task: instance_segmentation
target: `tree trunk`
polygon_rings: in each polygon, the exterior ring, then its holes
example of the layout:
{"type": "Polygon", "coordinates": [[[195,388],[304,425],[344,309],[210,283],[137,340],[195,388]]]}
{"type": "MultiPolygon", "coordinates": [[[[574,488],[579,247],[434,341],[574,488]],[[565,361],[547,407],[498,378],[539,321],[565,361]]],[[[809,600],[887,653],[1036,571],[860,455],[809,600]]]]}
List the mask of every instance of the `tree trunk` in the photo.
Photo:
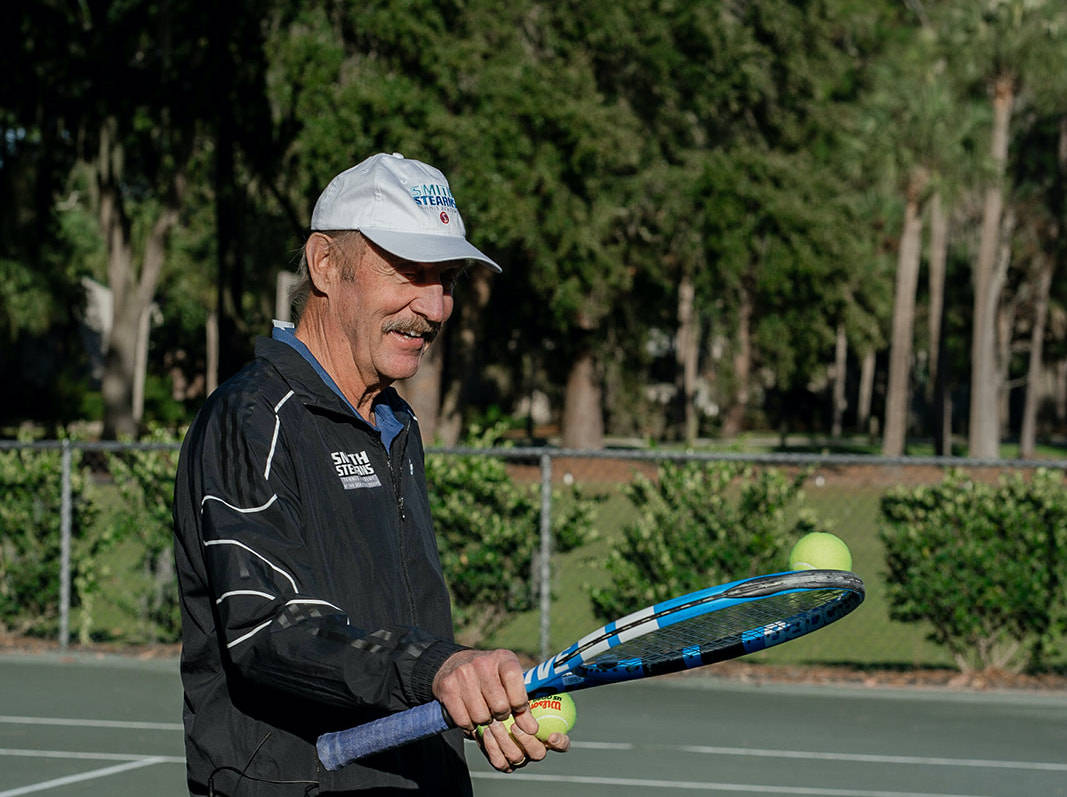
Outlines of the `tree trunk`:
{"type": "Polygon", "coordinates": [[[1054,393],[1055,411],[1056,423],[1061,426],[1067,425],[1067,359],[1061,359],[1056,364],[1054,369],[1055,377],[1054,393]]]}
{"type": "Polygon", "coordinates": [[[275,293],[275,305],[274,318],[281,321],[293,322],[291,294],[294,287],[299,281],[299,277],[297,273],[283,269],[279,271],[276,278],[275,293]]]}
{"type": "Polygon", "coordinates": [[[237,70],[233,43],[237,29],[237,6],[232,3],[221,3],[214,8],[210,55],[216,71],[216,78],[212,83],[215,106],[218,112],[214,120],[213,161],[213,180],[215,223],[217,312],[219,329],[219,379],[224,381],[237,372],[247,361],[251,353],[248,346],[249,331],[242,306],[244,294],[244,247],[242,224],[242,192],[236,166],[237,131],[233,106],[241,101],[234,87],[234,76],[237,70]]]}
{"type": "Polygon", "coordinates": [[[137,380],[137,345],[142,319],[152,301],[165,259],[166,243],[171,231],[178,221],[182,180],[177,177],[147,235],[142,253],[139,274],[131,241],[131,228],[124,204],[122,181],[123,149],[114,137],[117,127],[113,119],[100,126],[100,150],[95,165],[99,202],[98,218],[106,243],[109,287],[112,292],[112,323],[101,386],[104,409],[104,438],[135,437],[138,427],[134,404],[134,387],[137,380]]]}
{"type": "Polygon", "coordinates": [[[934,395],[941,352],[942,321],[944,304],[944,292],[947,256],[948,226],[940,192],[936,190],[930,199],[930,233],[928,262],[929,272],[929,339],[928,360],[929,364],[928,385],[928,399],[932,399],[934,395]]]}
{"type": "Polygon", "coordinates": [[[865,351],[861,363],[860,381],[857,404],[857,422],[859,430],[874,437],[876,433],[871,427],[871,414],[876,363],[876,354],[873,346],[865,351]]]}
{"type": "Polygon", "coordinates": [[[681,435],[686,444],[691,446],[697,435],[697,416],[695,402],[696,389],[699,360],[700,327],[695,308],[695,290],[691,272],[684,268],[678,288],[677,327],[675,342],[677,385],[676,398],[681,435]]]}
{"type": "Polygon", "coordinates": [[[742,431],[749,401],[752,358],[751,341],[751,323],[754,310],[752,297],[747,287],[741,290],[738,312],[738,322],[733,361],[734,390],[731,403],[724,416],[722,431],[723,437],[735,437],[742,431]]]}
{"type": "Polygon", "coordinates": [[[937,190],[930,199],[929,285],[929,336],[927,400],[932,409],[935,454],[939,456],[951,456],[951,397],[948,391],[948,365],[945,359],[945,338],[944,301],[948,238],[948,218],[943,206],[941,194],[937,190]]]}
{"type": "Polygon", "coordinates": [[[1012,77],[1002,76],[996,80],[994,86],[991,155],[995,168],[992,185],[986,190],[978,255],[974,267],[974,304],[971,363],[972,367],[968,445],[969,455],[978,458],[999,458],[999,424],[995,334],[996,330],[996,310],[999,300],[1002,280],[997,279],[998,243],[1003,205],[1003,195],[1009,131],[1014,99],[1014,83],[1012,77]]]}
{"type": "MultiPolygon", "coordinates": [[[[421,436],[424,446],[429,446],[437,440],[440,432],[439,415],[445,358],[444,354],[445,342],[444,336],[439,336],[422,358],[417,373],[397,385],[398,390],[411,406],[418,420],[421,436]]],[[[455,445],[456,439],[450,439],[446,445],[455,445]]]]}
{"type": "Polygon", "coordinates": [[[843,419],[844,413],[847,408],[846,391],[847,341],[844,325],[839,323],[836,332],[835,359],[832,395],[832,414],[831,435],[833,439],[839,439],[843,432],[843,419]]]}
{"type": "Polygon", "coordinates": [[[949,389],[949,365],[945,356],[945,339],[943,333],[939,339],[939,365],[937,370],[934,391],[934,436],[935,454],[939,456],[952,456],[952,398],[949,389]]]}
{"type": "Polygon", "coordinates": [[[1026,394],[1020,434],[1020,457],[1029,459],[1034,457],[1036,438],[1036,425],[1038,406],[1041,395],[1040,386],[1042,366],[1042,351],[1048,313],[1049,296],[1054,268],[1055,259],[1043,254],[1039,256],[1034,302],[1034,311],[1026,386],[1026,394]]]}
{"type": "Polygon", "coordinates": [[[582,347],[571,368],[566,387],[563,422],[563,447],[568,448],[598,450],[603,448],[603,418],[601,404],[601,393],[594,354],[591,346],[586,345],[582,347]]]}
{"type": "Polygon", "coordinates": [[[143,420],[147,369],[147,362],[153,305],[143,307],[137,328],[137,336],[135,348],[134,377],[132,396],[132,416],[135,424],[139,426],[143,420]]]}
{"type": "Polygon", "coordinates": [[[214,310],[209,313],[206,321],[205,328],[206,363],[205,385],[206,395],[210,396],[218,386],[219,362],[219,336],[218,313],[214,310]]]}
{"type": "MultiPolygon", "coordinates": [[[[1013,335],[1019,300],[1017,296],[1008,301],[998,301],[996,308],[995,364],[996,370],[998,439],[1009,433],[1010,386],[1009,381],[1012,352],[1013,335]]],[[[1005,213],[1001,227],[1000,244],[996,272],[997,295],[1001,294],[1011,260],[1012,239],[1015,222],[1014,210],[1010,206],[1005,213]]]]}
{"type": "Polygon", "coordinates": [[[920,201],[927,179],[924,171],[915,169],[910,176],[907,192],[904,224],[899,248],[894,304],[883,444],[883,455],[888,456],[901,456],[904,452],[911,396],[910,389],[910,376],[914,328],[914,310],[920,258],[922,223],[920,201]]]}
{"type": "MultiPolygon", "coordinates": [[[[425,440],[437,440],[446,445],[454,445],[459,442],[464,430],[463,411],[477,390],[480,371],[480,352],[479,331],[491,294],[491,274],[486,268],[476,267],[469,272],[469,279],[462,284],[462,290],[456,301],[458,309],[449,341],[448,362],[448,385],[444,384],[445,370],[438,366],[424,377],[437,380],[437,388],[429,388],[425,397],[417,398],[413,406],[417,411],[422,404],[424,412],[436,417],[436,423],[422,430],[425,440]],[[441,396],[439,409],[427,409],[428,405],[437,402],[437,396],[441,396]]],[[[441,340],[435,346],[446,342],[441,340]]]]}

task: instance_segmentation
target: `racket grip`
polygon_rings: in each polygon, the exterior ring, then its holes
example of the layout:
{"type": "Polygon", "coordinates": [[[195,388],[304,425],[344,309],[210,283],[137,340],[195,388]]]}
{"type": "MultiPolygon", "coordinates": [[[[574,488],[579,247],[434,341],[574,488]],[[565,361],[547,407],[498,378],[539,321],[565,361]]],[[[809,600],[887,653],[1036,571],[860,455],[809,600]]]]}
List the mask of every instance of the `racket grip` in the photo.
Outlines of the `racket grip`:
{"type": "Polygon", "coordinates": [[[328,771],[336,770],[356,760],[443,732],[451,727],[441,702],[434,701],[348,729],[321,735],[317,740],[316,746],[319,760],[328,771]]]}

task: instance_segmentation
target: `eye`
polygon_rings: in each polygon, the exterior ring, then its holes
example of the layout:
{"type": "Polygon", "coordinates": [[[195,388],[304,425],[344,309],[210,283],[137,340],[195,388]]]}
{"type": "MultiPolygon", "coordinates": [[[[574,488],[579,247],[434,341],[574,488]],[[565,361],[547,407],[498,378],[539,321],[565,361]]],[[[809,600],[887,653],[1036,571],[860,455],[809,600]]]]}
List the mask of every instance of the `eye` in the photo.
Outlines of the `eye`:
{"type": "Polygon", "coordinates": [[[447,269],[441,272],[440,279],[442,286],[447,290],[451,291],[459,280],[463,272],[463,268],[454,268],[450,269],[447,269]]]}
{"type": "Polygon", "coordinates": [[[406,278],[412,280],[417,280],[420,272],[419,268],[414,264],[405,263],[395,266],[397,273],[406,278]]]}

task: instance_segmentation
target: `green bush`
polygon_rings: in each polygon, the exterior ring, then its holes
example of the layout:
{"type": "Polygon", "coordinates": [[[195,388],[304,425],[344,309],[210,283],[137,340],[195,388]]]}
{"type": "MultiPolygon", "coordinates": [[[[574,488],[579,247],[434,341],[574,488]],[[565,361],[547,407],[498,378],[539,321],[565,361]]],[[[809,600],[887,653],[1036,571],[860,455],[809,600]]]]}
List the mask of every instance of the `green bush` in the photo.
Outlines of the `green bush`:
{"type": "MultiPolygon", "coordinates": [[[[531,575],[539,548],[540,506],[538,485],[519,486],[512,480],[503,461],[483,456],[460,457],[432,454],[427,457],[426,468],[431,510],[435,525],[443,570],[452,595],[454,617],[460,639],[468,644],[476,644],[501,626],[510,614],[532,609],[537,592],[537,580],[531,575]]],[[[591,536],[594,502],[572,489],[567,497],[554,493],[552,530],[555,550],[564,551],[585,543],[591,536]]],[[[468,444],[480,448],[494,437],[492,430],[483,434],[478,431],[468,444]]]]}
{"type": "MultiPolygon", "coordinates": [[[[0,452],[0,556],[0,626],[17,634],[50,635],[57,633],[59,615],[61,494],[62,454],[56,450],[34,450],[27,448],[0,452]]],[[[107,536],[93,532],[94,508],[88,496],[88,479],[83,469],[80,451],[71,451],[72,605],[91,604],[96,583],[91,574],[96,556],[111,543],[107,536]]]]}
{"type": "MultiPolygon", "coordinates": [[[[132,551],[133,571],[123,575],[123,591],[113,597],[116,605],[135,619],[135,627],[124,632],[124,642],[174,642],[180,637],[180,616],[178,592],[173,556],[172,505],[178,454],[176,449],[157,450],[129,450],[109,455],[109,469],[122,500],[115,516],[114,534],[132,551]]],[[[165,431],[153,429],[141,442],[173,443],[181,440],[165,431]]]]}
{"type": "Polygon", "coordinates": [[[1067,494],[1062,473],[1039,469],[1027,483],[1019,474],[1004,478],[996,485],[978,483],[958,472],[950,472],[939,486],[895,489],[882,498],[881,509],[885,524],[880,535],[887,549],[888,591],[891,618],[907,622],[926,621],[933,627],[928,637],[947,648],[962,671],[1038,667],[1067,621],[1067,599],[1064,577],[1067,572],[1067,494]]]}
{"type": "Polygon", "coordinates": [[[800,508],[805,472],[790,478],[773,469],[758,470],[734,462],[661,464],[654,480],[640,475],[625,491],[636,512],[636,519],[623,528],[623,541],[611,552],[607,566],[613,585],[590,590],[595,612],[600,619],[609,620],[667,598],[715,584],[784,569],[787,549],[796,536],[822,529],[809,512],[800,508]]]}

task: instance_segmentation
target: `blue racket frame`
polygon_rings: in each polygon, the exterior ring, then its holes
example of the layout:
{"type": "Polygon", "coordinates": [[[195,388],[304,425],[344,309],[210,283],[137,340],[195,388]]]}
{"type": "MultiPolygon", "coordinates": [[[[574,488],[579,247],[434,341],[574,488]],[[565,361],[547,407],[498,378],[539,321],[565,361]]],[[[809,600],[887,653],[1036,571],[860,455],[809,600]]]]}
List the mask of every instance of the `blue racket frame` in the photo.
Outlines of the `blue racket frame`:
{"type": "MultiPolygon", "coordinates": [[[[865,598],[864,582],[852,572],[832,570],[809,570],[785,572],[734,581],[657,603],[605,625],[524,673],[527,693],[532,698],[551,693],[571,691],[689,669],[769,648],[827,626],[854,610],[865,598]],[[612,656],[610,651],[659,630],[736,606],[800,592],[826,592],[826,600],[814,606],[752,627],[742,628],[729,636],[688,645],[652,661],[633,656],[612,656]]],[[[452,726],[442,705],[435,701],[349,729],[321,735],[316,743],[319,757],[325,769],[336,770],[350,762],[445,731],[452,726]]]]}

